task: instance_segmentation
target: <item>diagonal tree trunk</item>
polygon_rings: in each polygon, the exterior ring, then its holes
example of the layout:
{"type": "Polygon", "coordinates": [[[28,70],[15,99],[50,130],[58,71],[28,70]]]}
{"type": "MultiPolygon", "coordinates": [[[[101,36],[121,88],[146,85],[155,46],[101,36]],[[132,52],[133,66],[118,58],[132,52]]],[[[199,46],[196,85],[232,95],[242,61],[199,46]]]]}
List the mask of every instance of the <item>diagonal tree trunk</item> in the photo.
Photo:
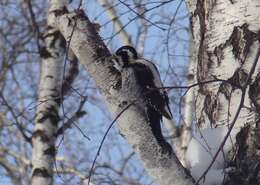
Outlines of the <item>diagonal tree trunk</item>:
{"type": "Polygon", "coordinates": [[[192,184],[192,179],[185,171],[174,154],[168,155],[162,153],[162,148],[157,143],[145,114],[145,107],[142,103],[142,96],[135,86],[128,87],[128,89],[123,89],[117,88],[120,78],[119,74],[114,69],[110,60],[110,53],[96,32],[96,31],[92,24],[82,11],[69,14],[62,10],[56,10],[57,26],[67,40],[71,39],[71,48],[79,60],[85,67],[88,71],[89,75],[92,76],[105,99],[109,109],[115,117],[121,113],[122,114],[117,121],[120,132],[133,147],[133,148],[143,163],[145,168],[158,184],[164,185],[177,184],[181,185],[192,184]],[[70,34],[73,28],[74,22],[76,20],[76,25],[73,36],[70,38],[70,34]],[[131,92],[131,97],[125,97],[124,91],[128,90],[131,92]]]}

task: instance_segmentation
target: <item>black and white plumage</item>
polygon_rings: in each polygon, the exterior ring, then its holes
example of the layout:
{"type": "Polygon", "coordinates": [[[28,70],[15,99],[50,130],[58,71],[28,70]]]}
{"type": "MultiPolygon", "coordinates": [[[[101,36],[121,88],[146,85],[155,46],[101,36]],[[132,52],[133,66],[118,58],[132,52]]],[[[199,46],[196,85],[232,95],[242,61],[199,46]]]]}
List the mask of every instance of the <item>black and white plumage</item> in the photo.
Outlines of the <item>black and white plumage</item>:
{"type": "Polygon", "coordinates": [[[114,60],[114,66],[118,71],[122,71],[127,68],[132,68],[133,70],[138,84],[141,88],[145,99],[146,105],[146,110],[147,116],[151,125],[152,131],[156,138],[159,144],[164,145],[170,153],[172,149],[170,146],[164,139],[161,132],[161,128],[160,123],[162,120],[162,116],[168,119],[172,119],[172,115],[169,106],[169,99],[167,93],[163,87],[159,72],[155,65],[151,62],[145,59],[139,57],[136,51],[133,47],[129,46],[123,46],[117,50],[115,54],[116,56],[116,60],[114,60]]]}
{"type": "Polygon", "coordinates": [[[168,119],[172,119],[172,114],[169,107],[169,99],[167,93],[163,87],[159,72],[155,65],[151,62],[145,59],[141,58],[139,58],[137,53],[135,49],[133,47],[129,46],[123,46],[116,51],[116,56],[118,56],[118,59],[114,67],[120,71],[124,68],[129,67],[134,67],[136,72],[137,79],[139,79],[139,84],[143,87],[148,91],[147,94],[153,94],[155,98],[150,97],[151,104],[155,106],[155,107],[162,115],[163,116],[168,119]]]}

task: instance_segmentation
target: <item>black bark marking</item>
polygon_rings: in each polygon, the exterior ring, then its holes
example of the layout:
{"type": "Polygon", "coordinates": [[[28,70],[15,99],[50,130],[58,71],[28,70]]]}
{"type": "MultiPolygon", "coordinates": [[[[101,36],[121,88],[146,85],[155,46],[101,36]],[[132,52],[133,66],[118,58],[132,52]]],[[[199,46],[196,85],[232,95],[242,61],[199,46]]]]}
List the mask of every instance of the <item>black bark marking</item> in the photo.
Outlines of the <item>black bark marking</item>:
{"type": "Polygon", "coordinates": [[[37,120],[38,123],[42,123],[48,119],[50,119],[51,124],[54,124],[52,125],[57,126],[58,125],[59,117],[59,116],[51,114],[52,113],[46,113],[46,114],[41,117],[41,118],[37,120]]]}
{"type": "MultiPolygon", "coordinates": [[[[201,113],[198,119],[198,126],[201,126],[204,122],[205,124],[205,115],[201,113]]],[[[202,111],[202,113],[205,108],[204,106],[202,111]]]]}
{"type": "Polygon", "coordinates": [[[254,32],[248,29],[248,23],[247,25],[246,23],[241,26],[238,26],[234,27],[233,31],[228,40],[223,44],[222,44],[215,48],[214,53],[216,56],[218,60],[218,63],[220,63],[222,59],[223,55],[223,49],[227,47],[228,46],[232,46],[232,52],[235,58],[242,64],[245,62],[248,52],[249,54],[250,48],[255,41],[260,40],[260,31],[257,33],[254,32]]]}
{"type": "Polygon", "coordinates": [[[54,27],[50,26],[48,26],[46,30],[46,32],[43,37],[45,39],[49,37],[52,37],[53,35],[53,31],[52,30],[56,31],[54,30],[56,30],[54,27]]]}
{"type": "Polygon", "coordinates": [[[242,89],[246,84],[248,76],[248,74],[242,69],[237,69],[234,73],[232,77],[227,80],[232,85],[233,89],[237,89],[238,88],[242,89]]]}
{"type": "Polygon", "coordinates": [[[44,151],[45,156],[46,155],[49,155],[54,157],[56,154],[56,150],[55,146],[52,146],[50,147],[44,151]]]}
{"type": "MultiPolygon", "coordinates": [[[[84,21],[90,22],[89,23],[93,26],[89,26],[88,28],[88,30],[89,28],[91,33],[95,33],[98,34],[99,28],[99,24],[97,27],[97,24],[93,23],[91,23],[85,13],[82,9],[79,9],[75,11],[76,15],[71,18],[75,20],[75,21],[79,19],[79,20],[84,21]]],[[[97,50],[100,50],[95,52],[98,53],[99,56],[107,56],[108,52],[107,54],[107,50],[105,51],[103,47],[103,49],[98,47],[97,46],[97,50]]]]}
{"type": "Polygon", "coordinates": [[[60,31],[57,30],[53,32],[48,34],[48,35],[53,37],[53,38],[49,46],[50,47],[55,48],[55,43],[58,41],[60,45],[58,46],[61,48],[65,49],[66,44],[66,40],[64,38],[61,34],[60,31]]]}
{"type": "Polygon", "coordinates": [[[260,150],[260,141],[259,143],[260,139],[260,115],[259,110],[256,118],[255,135],[256,144],[255,142],[256,148],[258,150],[260,150]]]}
{"type": "Polygon", "coordinates": [[[218,108],[219,106],[217,97],[211,94],[212,95],[208,94],[207,94],[204,101],[204,105],[205,109],[204,110],[208,117],[210,121],[211,126],[214,125],[215,125],[216,121],[216,117],[218,113],[218,108]]]}
{"type": "Polygon", "coordinates": [[[124,137],[126,137],[123,133],[119,132],[120,135],[125,139],[127,139],[124,137]]]}
{"type": "Polygon", "coordinates": [[[247,141],[249,136],[250,126],[251,125],[246,125],[245,127],[241,128],[240,132],[236,135],[236,143],[238,147],[238,149],[236,157],[238,161],[239,162],[243,160],[247,155],[248,144],[247,141]]]}
{"type": "Polygon", "coordinates": [[[99,46],[96,50],[94,57],[94,58],[99,59],[101,55],[102,56],[104,56],[111,57],[106,55],[108,54],[104,51],[104,49],[103,48],[99,48],[99,46]]]}
{"type": "Polygon", "coordinates": [[[51,43],[50,41],[47,46],[42,47],[42,50],[41,48],[43,54],[45,53],[49,53],[50,54],[46,56],[52,57],[57,56],[61,55],[59,54],[64,52],[54,52],[55,50],[48,51],[48,48],[57,48],[55,47],[61,48],[65,50],[66,45],[66,41],[60,32],[54,28],[50,26],[48,26],[47,29],[47,34],[45,34],[43,38],[44,38],[45,41],[48,37],[52,37],[51,43]],[[56,45],[57,41],[59,45],[56,45]],[[52,55],[53,54],[55,55],[52,55]]]}
{"type": "Polygon", "coordinates": [[[252,44],[255,40],[257,35],[253,32],[248,29],[248,24],[244,23],[241,27],[235,27],[232,34],[231,33],[230,42],[233,48],[232,53],[233,51],[234,56],[238,59],[243,63],[247,55],[252,44]]]}
{"type": "Polygon", "coordinates": [[[52,57],[51,53],[49,52],[45,46],[41,47],[41,48],[39,52],[41,58],[46,59],[52,57]]]}
{"type": "MultiPolygon", "coordinates": [[[[60,91],[58,89],[54,88],[53,89],[49,89],[47,90],[52,91],[51,95],[50,96],[51,99],[50,100],[54,101],[58,104],[56,105],[60,105],[61,101],[60,91]]],[[[58,114],[56,109],[55,108],[54,106],[51,107],[54,107],[53,109],[49,108],[46,109],[53,111],[58,114]]]]}
{"type": "Polygon", "coordinates": [[[126,106],[128,103],[127,101],[122,101],[119,105],[119,107],[123,107],[122,108],[126,106]]]}
{"type": "Polygon", "coordinates": [[[45,111],[41,111],[37,114],[42,114],[40,118],[37,119],[38,124],[39,123],[42,123],[48,119],[50,119],[50,122],[55,126],[57,126],[58,125],[59,117],[57,110],[54,106],[53,106],[46,108],[47,110],[45,111]]]}
{"type": "MultiPolygon", "coordinates": [[[[207,72],[209,72],[209,70],[215,67],[214,65],[214,61],[212,60],[213,56],[212,58],[213,54],[213,53],[208,51],[206,52],[207,54],[208,59],[207,57],[208,60],[207,65],[203,65],[206,67],[207,72]]],[[[219,63],[218,61],[218,65],[221,65],[219,63]]]]}
{"type": "Polygon", "coordinates": [[[48,173],[47,169],[43,168],[37,168],[33,170],[32,177],[37,176],[47,178],[51,177],[52,176],[48,173]]]}
{"type": "MultiPolygon", "coordinates": [[[[58,111],[56,107],[57,106],[51,106],[46,108],[48,112],[52,113],[54,115],[58,115],[58,111]]],[[[53,96],[53,98],[57,98],[57,96],[53,96]]]]}
{"type": "Polygon", "coordinates": [[[220,93],[224,94],[225,98],[228,100],[230,100],[233,89],[233,88],[230,84],[223,82],[220,86],[218,93],[220,93]]]}
{"type": "Polygon", "coordinates": [[[45,78],[49,78],[52,79],[55,78],[51,75],[46,75],[45,78]]]}
{"type": "Polygon", "coordinates": [[[260,72],[258,72],[258,74],[254,82],[250,85],[249,90],[249,97],[251,101],[256,108],[257,113],[260,115],[260,72]]]}
{"type": "Polygon", "coordinates": [[[221,63],[224,58],[223,54],[223,50],[221,49],[224,49],[220,47],[216,47],[213,52],[217,59],[218,66],[220,66],[221,63]]]}
{"type": "Polygon", "coordinates": [[[78,66],[78,62],[76,58],[75,60],[71,61],[70,60],[70,65],[68,73],[66,75],[62,85],[62,93],[63,97],[66,93],[68,93],[71,88],[71,86],[73,82],[77,76],[79,72],[78,66]]]}
{"type": "MultiPolygon", "coordinates": [[[[199,82],[204,80],[206,76],[207,67],[204,65],[206,64],[204,60],[205,42],[206,23],[205,21],[206,17],[205,6],[204,8],[205,0],[197,0],[196,8],[194,12],[194,17],[198,16],[200,24],[200,41],[198,55],[197,75],[198,81],[199,82]]],[[[202,94],[204,90],[204,87],[201,85],[200,86],[200,90],[202,94]]]]}
{"type": "Polygon", "coordinates": [[[235,160],[234,165],[235,163],[235,168],[231,171],[228,173],[229,177],[230,177],[226,183],[226,185],[232,184],[258,185],[259,183],[259,178],[260,177],[256,178],[259,172],[259,159],[256,155],[251,153],[249,147],[250,141],[252,138],[250,135],[250,130],[252,129],[249,124],[248,124],[240,130],[236,137],[236,141],[237,151],[235,156],[235,160]]]}
{"type": "Polygon", "coordinates": [[[33,133],[32,138],[36,138],[39,137],[40,138],[42,142],[48,143],[50,140],[49,136],[45,133],[47,132],[43,130],[37,130],[33,133]]]}
{"type": "Polygon", "coordinates": [[[84,11],[81,9],[79,9],[75,11],[76,13],[76,15],[72,18],[77,19],[79,19],[77,18],[84,20],[87,18],[84,11]]]}
{"type": "Polygon", "coordinates": [[[51,13],[55,13],[54,14],[56,17],[58,16],[61,16],[70,12],[68,10],[65,5],[62,9],[53,10],[51,13]]]}
{"type": "Polygon", "coordinates": [[[191,16],[189,17],[190,27],[191,34],[194,39],[194,34],[193,29],[194,31],[193,26],[193,19],[192,19],[194,15],[193,15],[191,11],[191,16]]]}

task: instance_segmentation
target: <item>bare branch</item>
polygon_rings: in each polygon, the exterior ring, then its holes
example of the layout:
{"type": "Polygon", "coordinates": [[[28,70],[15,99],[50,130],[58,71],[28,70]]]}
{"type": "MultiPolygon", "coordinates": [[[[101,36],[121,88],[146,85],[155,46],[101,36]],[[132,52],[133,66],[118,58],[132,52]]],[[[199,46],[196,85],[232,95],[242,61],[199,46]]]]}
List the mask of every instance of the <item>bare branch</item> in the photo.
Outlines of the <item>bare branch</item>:
{"type": "Polygon", "coordinates": [[[125,30],[122,23],[117,15],[117,14],[114,8],[108,1],[109,0],[98,0],[99,4],[104,8],[105,8],[108,13],[109,16],[113,23],[114,23],[115,31],[118,32],[123,44],[126,45],[133,45],[131,39],[129,35],[125,30]]]}

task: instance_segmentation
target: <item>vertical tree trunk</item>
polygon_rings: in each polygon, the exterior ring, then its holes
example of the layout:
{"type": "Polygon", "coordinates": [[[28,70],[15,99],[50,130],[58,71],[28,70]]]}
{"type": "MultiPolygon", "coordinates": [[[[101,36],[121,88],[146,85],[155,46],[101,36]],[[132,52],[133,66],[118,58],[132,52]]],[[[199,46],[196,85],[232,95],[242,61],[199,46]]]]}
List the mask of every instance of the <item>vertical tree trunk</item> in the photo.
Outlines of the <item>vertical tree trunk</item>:
{"type": "MultiPolygon", "coordinates": [[[[245,0],[239,1],[227,1],[223,0],[209,1],[197,0],[199,1],[187,1],[192,15],[192,25],[194,40],[197,50],[197,81],[202,82],[207,80],[222,79],[232,81],[233,85],[241,86],[246,79],[253,64],[259,43],[259,27],[260,29],[259,20],[260,15],[259,6],[260,2],[256,0],[254,1],[245,0]]],[[[234,113],[236,112],[241,95],[240,88],[235,88],[231,93],[230,84],[222,83],[210,83],[199,86],[198,99],[196,106],[197,117],[200,125],[208,126],[218,124],[225,124],[234,117],[234,113]]],[[[247,109],[242,109],[236,126],[241,127],[248,121],[255,121],[254,114],[247,109]]],[[[250,107],[248,93],[245,100],[246,106],[250,107]]],[[[255,80],[258,70],[256,69],[252,77],[252,82],[255,80]]],[[[259,63],[256,67],[259,69],[259,63]]]]}
{"type": "Polygon", "coordinates": [[[65,40],[57,29],[53,26],[54,16],[52,11],[58,8],[65,6],[67,2],[65,1],[54,1],[50,1],[49,8],[49,12],[47,20],[47,26],[46,31],[44,35],[44,45],[41,49],[40,54],[42,59],[41,70],[40,82],[38,92],[38,105],[36,113],[35,125],[35,129],[32,138],[32,143],[33,147],[32,152],[32,172],[31,185],[53,185],[53,166],[55,159],[55,149],[56,133],[59,120],[59,108],[62,100],[61,97],[61,92],[62,76],[64,56],[66,43],[65,40]]]}
{"type": "MultiPolygon", "coordinates": [[[[196,120],[199,127],[203,128],[207,127],[226,126],[231,126],[238,130],[246,125],[251,129],[256,127],[257,119],[257,99],[259,100],[259,84],[259,79],[255,78],[260,74],[260,63],[257,55],[259,46],[260,36],[260,0],[215,0],[211,1],[201,0],[186,0],[187,5],[191,14],[191,25],[194,39],[196,60],[197,65],[196,69],[197,73],[196,78],[198,83],[213,80],[227,80],[227,82],[217,82],[198,85],[195,97],[196,101],[196,120]],[[237,120],[235,115],[238,114],[237,120]]],[[[254,151],[256,150],[246,150],[245,153],[254,151]]],[[[250,142],[243,143],[249,144],[250,142]]]]}

